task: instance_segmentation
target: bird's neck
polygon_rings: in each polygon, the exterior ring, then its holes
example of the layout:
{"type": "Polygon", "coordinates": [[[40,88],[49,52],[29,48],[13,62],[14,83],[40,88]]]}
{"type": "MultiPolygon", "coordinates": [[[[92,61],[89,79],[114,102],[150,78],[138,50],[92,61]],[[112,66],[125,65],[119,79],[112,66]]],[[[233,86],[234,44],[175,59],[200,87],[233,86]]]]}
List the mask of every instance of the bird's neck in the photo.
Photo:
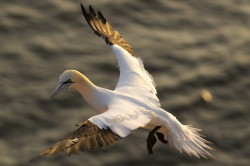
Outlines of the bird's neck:
{"type": "Polygon", "coordinates": [[[85,99],[86,100],[93,95],[93,94],[96,90],[96,86],[86,77],[87,76],[81,75],[81,77],[77,83],[75,83],[74,88],[77,91],[82,95],[85,99]]]}
{"type": "Polygon", "coordinates": [[[88,104],[89,104],[99,113],[101,113],[107,110],[106,105],[103,101],[103,99],[100,94],[100,88],[92,83],[88,78],[83,75],[82,78],[82,80],[74,85],[74,88],[77,92],[78,91],[88,104]]]}

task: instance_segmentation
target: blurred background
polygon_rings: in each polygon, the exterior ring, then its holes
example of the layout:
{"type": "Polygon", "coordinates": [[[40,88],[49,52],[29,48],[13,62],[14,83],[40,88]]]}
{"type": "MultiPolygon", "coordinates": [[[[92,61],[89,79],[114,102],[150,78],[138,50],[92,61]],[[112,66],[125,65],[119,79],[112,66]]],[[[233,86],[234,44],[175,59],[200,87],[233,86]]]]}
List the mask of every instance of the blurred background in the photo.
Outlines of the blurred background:
{"type": "Polygon", "coordinates": [[[94,1],[70,0],[45,0],[41,1],[15,0],[0,0],[0,7],[0,101],[0,166],[23,166],[27,165],[46,166],[76,166],[80,165],[101,166],[134,166],[187,166],[191,165],[214,166],[249,166],[250,158],[250,64],[250,0],[212,0],[208,1],[194,0],[135,0],[131,1],[123,0],[98,0],[94,1]],[[118,80],[119,73],[116,60],[110,48],[90,30],[81,13],[79,3],[93,4],[95,9],[101,10],[104,15],[132,46],[136,54],[144,60],[145,67],[155,79],[162,107],[176,116],[182,123],[203,129],[202,133],[213,143],[216,150],[211,152],[219,159],[217,161],[202,159],[198,159],[182,154],[159,142],[155,148],[155,153],[151,158],[147,155],[146,142],[148,131],[141,129],[135,131],[127,137],[110,147],[96,152],[86,152],[68,157],[63,154],[54,157],[43,159],[28,165],[27,161],[39,152],[50,146],[65,135],[76,129],[75,125],[96,114],[75,91],[69,90],[61,94],[55,100],[50,100],[50,95],[57,84],[59,75],[66,69],[76,69],[83,73],[99,86],[113,90],[118,80]]]}

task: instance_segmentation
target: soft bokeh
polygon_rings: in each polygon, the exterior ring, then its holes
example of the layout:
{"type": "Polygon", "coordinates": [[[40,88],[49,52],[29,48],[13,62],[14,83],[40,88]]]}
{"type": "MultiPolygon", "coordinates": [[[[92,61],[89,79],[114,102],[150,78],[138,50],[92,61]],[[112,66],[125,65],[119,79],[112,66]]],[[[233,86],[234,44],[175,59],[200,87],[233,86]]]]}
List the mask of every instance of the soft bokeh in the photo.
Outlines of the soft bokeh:
{"type": "Polygon", "coordinates": [[[131,1],[125,0],[52,0],[33,1],[23,0],[0,0],[0,7],[0,135],[0,166],[24,166],[28,165],[45,166],[78,166],[82,165],[95,166],[134,166],[185,166],[193,165],[212,166],[247,166],[250,162],[250,114],[249,110],[250,106],[250,0],[135,0],[131,1]],[[59,95],[55,100],[50,100],[50,95],[57,83],[59,75],[66,69],[76,69],[82,72],[97,85],[105,88],[114,89],[119,75],[115,58],[110,48],[90,30],[82,16],[79,3],[92,4],[94,8],[99,9],[110,22],[134,48],[136,55],[141,57],[144,61],[145,66],[155,79],[162,106],[177,117],[182,123],[203,129],[203,134],[213,143],[216,150],[211,152],[219,159],[217,161],[192,158],[182,154],[159,142],[155,148],[154,157],[148,158],[146,147],[146,139],[148,131],[140,129],[134,132],[111,147],[90,153],[86,152],[68,157],[63,154],[50,158],[43,159],[30,164],[26,162],[37,153],[49,147],[59,139],[76,128],[74,125],[83,121],[96,113],[82,99],[76,92],[69,90],[59,95]]]}

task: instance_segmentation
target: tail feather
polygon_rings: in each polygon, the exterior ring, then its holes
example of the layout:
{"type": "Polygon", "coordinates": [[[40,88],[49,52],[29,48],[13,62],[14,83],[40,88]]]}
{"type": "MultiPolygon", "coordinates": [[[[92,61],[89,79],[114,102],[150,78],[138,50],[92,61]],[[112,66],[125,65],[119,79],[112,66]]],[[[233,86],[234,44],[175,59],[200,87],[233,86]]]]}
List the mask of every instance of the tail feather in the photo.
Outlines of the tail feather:
{"type": "Polygon", "coordinates": [[[194,128],[190,126],[186,125],[182,125],[177,119],[175,119],[169,123],[168,124],[168,132],[164,135],[168,138],[169,144],[170,146],[175,148],[182,153],[186,153],[190,156],[195,156],[198,158],[202,157],[205,158],[209,158],[216,159],[212,154],[207,151],[208,150],[215,150],[206,144],[210,144],[210,142],[205,139],[204,138],[201,134],[199,134],[200,129],[194,128]]]}

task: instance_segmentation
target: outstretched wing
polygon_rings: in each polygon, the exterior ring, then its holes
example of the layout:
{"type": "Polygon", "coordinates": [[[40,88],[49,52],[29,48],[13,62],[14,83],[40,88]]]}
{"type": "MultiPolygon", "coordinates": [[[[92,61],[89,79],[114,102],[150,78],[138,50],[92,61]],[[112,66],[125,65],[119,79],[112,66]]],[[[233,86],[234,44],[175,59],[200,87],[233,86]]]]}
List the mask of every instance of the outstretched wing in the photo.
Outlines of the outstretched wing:
{"type": "Polygon", "coordinates": [[[149,102],[157,106],[160,106],[159,100],[156,95],[157,93],[155,87],[154,81],[150,74],[146,71],[140,58],[135,57],[133,51],[131,47],[122,37],[118,31],[113,30],[112,26],[109,23],[104,17],[99,10],[97,16],[93,8],[89,5],[89,12],[86,11],[83,5],[81,4],[82,12],[86,20],[89,25],[98,36],[105,40],[107,44],[111,46],[116,56],[120,70],[120,77],[117,85],[115,91],[126,94],[145,101],[145,102],[149,103],[149,102]]]}
{"type": "Polygon", "coordinates": [[[30,160],[30,162],[35,160],[41,157],[45,157],[52,156],[64,151],[69,155],[75,153],[77,154],[82,151],[90,151],[99,149],[103,147],[106,147],[112,144],[113,144],[120,139],[120,136],[115,133],[109,128],[101,129],[96,125],[90,121],[88,120],[87,120],[82,123],[78,125],[82,126],[67,136],[63,139],[59,141],[50,148],[38,154],[37,156],[30,160]]]}
{"type": "Polygon", "coordinates": [[[81,3],[82,12],[87,22],[92,29],[99,37],[103,38],[108,45],[118,45],[125,49],[127,51],[133,56],[134,56],[134,52],[132,48],[122,37],[118,31],[113,30],[112,26],[105,19],[100,11],[98,11],[98,17],[91,6],[89,6],[89,12],[87,12],[82,4],[81,3]]]}
{"type": "Polygon", "coordinates": [[[69,155],[73,154],[73,153],[77,154],[83,151],[90,151],[99,149],[113,144],[123,137],[127,136],[133,130],[137,129],[137,128],[146,126],[150,122],[152,117],[151,112],[140,107],[131,102],[120,99],[114,99],[112,104],[109,106],[109,110],[101,114],[92,117],[85,121],[81,123],[79,128],[61,140],[56,143],[50,148],[40,153],[29,161],[31,162],[41,157],[45,157],[52,156],[64,151],[69,155]]]}
{"type": "Polygon", "coordinates": [[[119,46],[117,45],[113,45],[112,48],[115,53],[119,65],[120,71],[120,75],[118,83],[115,89],[116,92],[122,93],[139,99],[149,104],[149,103],[153,104],[157,106],[161,106],[160,105],[159,99],[158,99],[154,81],[152,77],[145,69],[142,60],[139,58],[131,56],[128,52],[119,46]]]}

